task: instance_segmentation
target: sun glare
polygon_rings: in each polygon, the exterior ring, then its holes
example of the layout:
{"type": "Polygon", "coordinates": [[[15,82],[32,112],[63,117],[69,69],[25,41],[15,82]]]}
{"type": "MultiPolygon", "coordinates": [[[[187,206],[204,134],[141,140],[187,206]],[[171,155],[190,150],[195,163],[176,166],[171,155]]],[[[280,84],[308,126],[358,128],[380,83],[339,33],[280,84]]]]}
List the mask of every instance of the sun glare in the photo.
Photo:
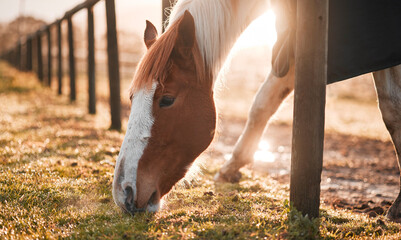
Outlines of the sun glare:
{"type": "Polygon", "coordinates": [[[253,157],[255,162],[256,161],[270,163],[274,162],[275,160],[274,154],[270,151],[270,146],[268,142],[264,140],[261,140],[258,145],[258,149],[255,153],[253,157]]]}
{"type": "MultiPolygon", "coordinates": [[[[274,154],[270,151],[270,146],[268,142],[264,140],[263,140],[259,142],[258,146],[258,150],[254,153],[253,157],[254,161],[269,163],[271,163],[275,162],[275,158],[274,154]]],[[[231,159],[232,158],[232,154],[225,154],[223,158],[227,161],[231,159]]]]}
{"type": "Polygon", "coordinates": [[[275,27],[275,15],[272,10],[268,10],[268,11],[252,22],[239,38],[235,46],[235,47],[240,49],[264,45],[268,45],[272,47],[276,41],[277,37],[275,27]]]}

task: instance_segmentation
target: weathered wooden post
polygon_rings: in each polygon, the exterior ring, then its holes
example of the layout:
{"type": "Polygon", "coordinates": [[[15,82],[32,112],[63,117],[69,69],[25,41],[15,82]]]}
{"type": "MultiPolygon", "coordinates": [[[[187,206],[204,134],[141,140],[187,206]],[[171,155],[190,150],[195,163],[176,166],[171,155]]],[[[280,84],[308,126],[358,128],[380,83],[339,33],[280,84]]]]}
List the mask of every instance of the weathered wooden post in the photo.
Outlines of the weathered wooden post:
{"type": "Polygon", "coordinates": [[[115,0],[105,0],[106,13],[107,25],[107,39],[108,61],[108,67],[110,95],[111,124],[111,129],[121,130],[121,117],[120,94],[120,85],[119,62],[118,48],[117,35],[116,23],[115,8],[115,0]]]}
{"type": "Polygon", "coordinates": [[[14,47],[11,51],[11,66],[12,64],[15,68],[16,64],[16,52],[14,47]]]}
{"type": "Polygon", "coordinates": [[[6,60],[10,65],[11,63],[11,50],[9,50],[11,49],[7,50],[6,56],[6,60]]]}
{"type": "Polygon", "coordinates": [[[71,102],[76,100],[76,96],[75,71],[75,62],[74,51],[74,47],[73,28],[72,17],[71,15],[67,17],[68,27],[68,35],[69,55],[69,66],[70,86],[70,98],[71,102]]]}
{"type": "Polygon", "coordinates": [[[20,70],[22,71],[26,71],[26,55],[25,57],[26,49],[25,51],[26,47],[26,39],[24,43],[21,42],[20,57],[20,67],[21,65],[20,70]]]}
{"type": "Polygon", "coordinates": [[[88,101],[88,105],[89,113],[91,114],[95,114],[96,112],[96,98],[95,77],[95,46],[94,27],[94,23],[93,6],[89,6],[87,9],[88,23],[88,95],[89,93],[88,101]]]}
{"type": "Polygon", "coordinates": [[[43,82],[43,66],[42,49],[42,45],[41,32],[37,32],[36,35],[36,41],[37,45],[36,49],[37,55],[37,74],[40,81],[41,82],[43,82]]]}
{"type": "Polygon", "coordinates": [[[21,56],[22,54],[22,45],[20,40],[19,39],[16,47],[16,66],[18,70],[21,70],[22,68],[22,60],[21,62],[22,58],[21,56]]]}
{"type": "Polygon", "coordinates": [[[32,71],[32,38],[30,37],[27,38],[26,47],[26,70],[28,71],[32,71]]]}
{"type": "Polygon", "coordinates": [[[6,54],[6,58],[5,56],[7,62],[10,64],[11,62],[11,56],[10,52],[12,51],[8,50],[6,54]]]}
{"type": "Polygon", "coordinates": [[[166,31],[165,30],[167,17],[168,17],[169,9],[171,7],[171,3],[170,0],[162,0],[162,32],[166,31]]]}
{"type": "Polygon", "coordinates": [[[50,88],[51,85],[52,71],[52,54],[51,47],[52,49],[51,40],[51,30],[49,25],[46,29],[48,50],[47,63],[48,63],[47,68],[47,84],[50,88]]]}
{"type": "Polygon", "coordinates": [[[14,66],[15,68],[20,69],[20,52],[22,51],[18,50],[21,48],[19,48],[19,44],[17,44],[14,48],[14,66]]]}
{"type": "Polygon", "coordinates": [[[11,62],[14,67],[16,67],[16,63],[17,61],[16,58],[17,60],[17,56],[16,53],[17,55],[16,51],[17,53],[15,46],[12,50],[12,62],[11,62]]]}
{"type": "Polygon", "coordinates": [[[16,59],[15,54],[15,49],[14,48],[10,50],[10,59],[9,63],[13,66],[15,67],[15,57],[16,59]]]}
{"type": "Polygon", "coordinates": [[[32,71],[36,73],[37,71],[37,42],[36,44],[37,39],[35,35],[36,34],[32,34],[30,38],[31,38],[32,46],[32,71]]]}
{"type": "Polygon", "coordinates": [[[292,147],[291,168],[290,193],[290,200],[294,205],[295,208],[310,217],[319,217],[320,192],[320,186],[322,166],[324,131],[325,101],[325,92],[327,79],[328,25],[328,18],[329,0],[297,0],[297,29],[296,31],[295,74],[294,114],[292,147]]]}
{"type": "Polygon", "coordinates": [[[11,66],[13,63],[14,56],[14,52],[13,49],[10,49],[8,52],[8,58],[7,56],[8,62],[11,66]]]}
{"type": "Polygon", "coordinates": [[[5,58],[8,63],[10,63],[11,59],[10,50],[8,50],[5,55],[5,58]]]}
{"type": "Polygon", "coordinates": [[[62,93],[62,79],[63,75],[62,62],[62,20],[59,20],[57,24],[57,33],[58,39],[57,37],[58,45],[58,67],[57,71],[58,81],[58,94],[61,95],[62,93]]]}

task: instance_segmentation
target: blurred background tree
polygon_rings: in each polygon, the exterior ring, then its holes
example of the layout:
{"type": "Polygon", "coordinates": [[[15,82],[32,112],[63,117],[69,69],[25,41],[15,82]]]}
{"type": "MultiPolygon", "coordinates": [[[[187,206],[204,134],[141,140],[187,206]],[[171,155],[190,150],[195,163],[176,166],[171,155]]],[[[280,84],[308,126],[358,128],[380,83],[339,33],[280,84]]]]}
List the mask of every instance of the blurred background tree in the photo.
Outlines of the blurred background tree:
{"type": "Polygon", "coordinates": [[[21,16],[8,23],[0,23],[0,53],[12,47],[17,43],[20,36],[26,36],[36,31],[46,23],[45,21],[29,16],[21,16]]]}

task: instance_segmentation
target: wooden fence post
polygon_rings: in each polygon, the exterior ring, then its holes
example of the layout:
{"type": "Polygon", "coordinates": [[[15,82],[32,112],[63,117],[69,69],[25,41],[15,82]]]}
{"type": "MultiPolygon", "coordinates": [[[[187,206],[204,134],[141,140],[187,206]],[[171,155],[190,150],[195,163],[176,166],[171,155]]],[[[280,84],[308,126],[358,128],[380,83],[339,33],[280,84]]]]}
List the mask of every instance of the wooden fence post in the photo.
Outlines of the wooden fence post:
{"type": "Polygon", "coordinates": [[[14,47],[14,67],[18,69],[19,71],[20,67],[20,51],[21,53],[19,46],[19,45],[18,43],[16,47],[14,47]]]}
{"type": "Polygon", "coordinates": [[[58,67],[57,71],[58,81],[58,94],[61,95],[62,93],[62,79],[63,75],[62,60],[62,20],[60,20],[57,24],[57,33],[58,39],[57,37],[58,45],[58,67]]]}
{"type": "Polygon", "coordinates": [[[295,75],[294,112],[293,134],[292,147],[290,188],[290,200],[296,209],[312,218],[319,216],[320,193],[320,186],[322,166],[324,131],[325,101],[325,93],[327,78],[328,8],[329,0],[297,0],[297,28],[296,32],[295,75]]]}
{"type": "Polygon", "coordinates": [[[10,50],[10,59],[9,63],[13,66],[15,67],[15,49],[14,48],[10,50]]]}
{"type": "Polygon", "coordinates": [[[6,59],[9,64],[11,64],[11,50],[8,50],[6,55],[6,59]]]}
{"type": "Polygon", "coordinates": [[[12,64],[16,69],[17,65],[17,51],[15,47],[13,49],[13,57],[12,64]]]}
{"type": "Polygon", "coordinates": [[[16,66],[18,70],[21,70],[22,68],[22,62],[21,64],[22,56],[21,58],[22,52],[22,45],[20,40],[19,39],[17,44],[16,51],[16,66]]]}
{"type": "Polygon", "coordinates": [[[9,64],[11,60],[10,50],[8,50],[6,54],[6,59],[9,64]]]}
{"type": "Polygon", "coordinates": [[[108,61],[108,72],[109,76],[110,96],[111,123],[111,129],[121,130],[121,116],[120,93],[120,85],[119,62],[118,50],[117,33],[116,25],[115,8],[115,0],[105,0],[106,11],[107,27],[107,39],[108,61]]]}
{"type": "Polygon", "coordinates": [[[37,73],[37,42],[36,44],[37,39],[35,35],[33,34],[31,35],[32,49],[32,71],[36,73],[37,73]]]}
{"type": "Polygon", "coordinates": [[[26,55],[25,57],[26,49],[25,51],[26,47],[26,39],[24,43],[21,42],[20,45],[21,43],[20,54],[20,71],[26,71],[26,55]]]}
{"type": "Polygon", "coordinates": [[[16,50],[14,47],[12,50],[12,55],[11,53],[12,58],[11,56],[12,60],[11,63],[15,68],[16,66],[16,50]]]}
{"type": "Polygon", "coordinates": [[[51,40],[51,31],[50,26],[46,28],[47,37],[48,53],[47,62],[48,60],[47,73],[47,84],[50,88],[51,87],[52,69],[52,54],[51,47],[52,49],[51,40]]]}
{"type": "Polygon", "coordinates": [[[26,48],[26,70],[28,71],[32,71],[32,39],[30,36],[28,39],[27,37],[26,48]]]}
{"type": "Polygon", "coordinates": [[[88,15],[87,13],[88,19],[88,95],[89,93],[88,102],[88,109],[90,114],[95,114],[96,112],[96,90],[95,85],[96,87],[95,80],[95,44],[94,29],[94,25],[93,6],[89,6],[87,9],[88,15]]]}
{"type": "Polygon", "coordinates": [[[70,100],[75,102],[76,98],[76,92],[75,73],[75,63],[74,50],[74,46],[73,29],[72,16],[69,16],[67,20],[68,24],[68,35],[69,55],[69,66],[70,86],[70,100]]]}
{"type": "Polygon", "coordinates": [[[13,57],[14,59],[13,54],[13,50],[9,50],[8,53],[8,58],[7,56],[8,60],[8,62],[11,66],[13,63],[13,57]]]}
{"type": "Polygon", "coordinates": [[[40,81],[41,82],[43,82],[43,66],[42,49],[42,45],[41,32],[39,32],[35,35],[37,35],[36,40],[37,46],[36,50],[37,54],[37,74],[40,81]]]}

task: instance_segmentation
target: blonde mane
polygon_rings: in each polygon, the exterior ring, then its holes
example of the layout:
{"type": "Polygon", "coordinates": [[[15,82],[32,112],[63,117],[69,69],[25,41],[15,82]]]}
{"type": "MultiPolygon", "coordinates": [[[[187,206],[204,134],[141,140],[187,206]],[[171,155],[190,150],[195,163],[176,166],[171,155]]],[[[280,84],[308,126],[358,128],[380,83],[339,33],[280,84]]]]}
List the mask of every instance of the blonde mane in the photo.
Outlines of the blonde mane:
{"type": "Polygon", "coordinates": [[[236,1],[226,0],[178,0],[171,12],[167,29],[173,26],[176,21],[188,10],[194,18],[196,28],[196,38],[198,42],[201,55],[204,60],[206,65],[212,72],[214,78],[217,76],[227,56],[231,49],[233,44],[239,36],[240,32],[236,35],[230,34],[226,34],[226,31],[237,28],[233,26],[240,24],[238,19],[235,16],[237,12],[233,6],[236,1]]]}
{"type": "MultiPolygon", "coordinates": [[[[139,63],[130,88],[130,100],[136,91],[144,88],[151,89],[153,83],[156,81],[163,86],[163,85],[171,69],[172,61],[170,58],[172,52],[178,35],[178,28],[183,17],[182,17],[169,27],[165,33],[161,35],[159,39],[150,47],[139,63]]],[[[192,54],[194,58],[197,80],[199,83],[205,80],[210,71],[207,71],[196,40],[195,41],[194,46],[192,50],[192,54]]]]}
{"type": "Polygon", "coordinates": [[[168,75],[172,64],[170,57],[177,37],[179,24],[185,11],[189,11],[194,18],[196,39],[192,53],[194,57],[197,77],[198,82],[211,77],[214,83],[230,51],[238,37],[249,24],[257,17],[266,10],[269,0],[255,0],[251,1],[235,0],[177,0],[169,18],[167,30],[150,48],[140,62],[135,74],[134,78],[130,91],[131,100],[134,92],[144,87],[151,88],[153,82],[157,81],[162,85],[168,75]]]}
{"type": "Polygon", "coordinates": [[[264,12],[269,5],[269,0],[253,0],[249,1],[241,0],[177,0],[168,20],[169,27],[183,15],[187,9],[193,17],[195,22],[196,36],[199,46],[200,52],[205,62],[207,68],[212,71],[215,81],[223,65],[235,42],[243,31],[253,20],[264,12]]]}

